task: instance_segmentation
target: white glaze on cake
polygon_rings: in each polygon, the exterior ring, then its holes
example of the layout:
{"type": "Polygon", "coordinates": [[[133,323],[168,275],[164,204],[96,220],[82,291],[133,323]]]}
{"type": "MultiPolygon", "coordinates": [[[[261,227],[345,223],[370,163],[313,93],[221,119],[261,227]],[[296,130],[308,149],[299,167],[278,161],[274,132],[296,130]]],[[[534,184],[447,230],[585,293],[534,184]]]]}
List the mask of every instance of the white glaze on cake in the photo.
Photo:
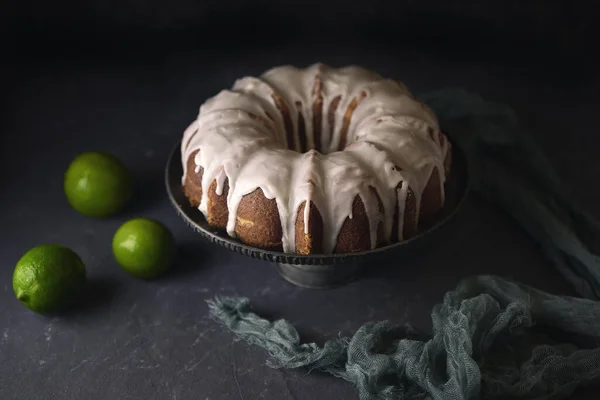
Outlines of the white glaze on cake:
{"type": "Polygon", "coordinates": [[[346,218],[352,218],[352,203],[359,194],[370,221],[371,248],[377,247],[377,227],[381,221],[386,242],[392,235],[396,205],[400,205],[398,236],[402,240],[404,209],[408,188],[412,189],[419,207],[421,195],[434,169],[438,167],[441,191],[445,179],[444,160],[449,149],[447,141],[440,139],[438,121],[431,110],[416,100],[402,83],[384,78],[361,67],[353,66],[337,69],[321,64],[316,64],[304,69],[288,66],[276,67],[264,73],[260,78],[247,77],[237,80],[231,90],[225,90],[203,103],[197,118],[184,132],[181,150],[184,173],[181,183],[185,180],[188,157],[198,149],[195,159],[196,172],[203,168],[201,200],[199,210],[208,215],[208,188],[215,179],[217,183],[217,194],[221,195],[226,177],[229,184],[227,203],[229,211],[227,233],[234,238],[237,208],[243,196],[260,188],[268,199],[276,199],[282,226],[284,252],[295,252],[295,223],[299,207],[305,202],[305,234],[308,230],[310,202],[315,205],[323,219],[323,251],[330,254],[335,247],[338,235],[346,218]],[[317,94],[313,93],[316,78],[320,80],[320,90],[323,100],[322,117],[319,121],[321,136],[316,141],[313,126],[314,103],[317,94]],[[284,118],[273,97],[273,92],[284,100],[292,122],[293,144],[288,146],[284,118]],[[346,137],[344,148],[340,148],[344,115],[355,98],[359,97],[364,96],[353,111],[346,137]],[[303,114],[308,151],[302,154],[298,113],[303,114]],[[332,130],[328,120],[329,108],[337,96],[341,96],[336,111],[332,130]],[[369,188],[374,188],[383,205],[383,214],[379,209],[377,198],[369,188]]]}

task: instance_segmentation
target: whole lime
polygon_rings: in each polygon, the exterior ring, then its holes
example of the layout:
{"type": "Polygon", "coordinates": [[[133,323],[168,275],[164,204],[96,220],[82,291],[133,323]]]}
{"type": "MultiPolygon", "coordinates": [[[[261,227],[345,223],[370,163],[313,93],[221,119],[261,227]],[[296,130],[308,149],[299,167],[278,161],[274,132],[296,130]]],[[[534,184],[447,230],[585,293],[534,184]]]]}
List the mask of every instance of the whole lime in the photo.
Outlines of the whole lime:
{"type": "Polygon", "coordinates": [[[176,247],[173,235],[164,225],[157,221],[146,218],[137,218],[125,222],[115,233],[112,244],[113,253],[118,264],[126,271],[135,277],[149,279],[154,278],[162,274],[172,265],[176,252],[176,247]]]}
{"type": "Polygon", "coordinates": [[[122,209],[130,199],[132,194],[132,182],[129,172],[122,162],[112,155],[101,152],[87,152],[79,155],[71,162],[65,174],[64,183],[64,191],[70,205],[81,214],[91,217],[106,217],[114,214],[122,209]]]}
{"type": "Polygon", "coordinates": [[[41,313],[50,313],[58,311],[72,304],[85,286],[86,282],[86,272],[84,264],[78,255],[73,251],[65,246],[54,244],[44,244],[31,249],[23,255],[17,263],[13,275],[13,289],[17,299],[27,307],[33,311],[41,313]]]}

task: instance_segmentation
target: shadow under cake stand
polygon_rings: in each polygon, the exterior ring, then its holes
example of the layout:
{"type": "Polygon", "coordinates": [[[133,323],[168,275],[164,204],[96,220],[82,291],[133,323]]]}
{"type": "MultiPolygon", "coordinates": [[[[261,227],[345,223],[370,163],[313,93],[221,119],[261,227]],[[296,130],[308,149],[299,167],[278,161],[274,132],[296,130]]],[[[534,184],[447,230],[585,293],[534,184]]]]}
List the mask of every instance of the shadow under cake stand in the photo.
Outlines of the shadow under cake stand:
{"type": "Polygon", "coordinates": [[[453,162],[451,172],[446,182],[445,206],[430,222],[419,225],[419,233],[411,239],[371,250],[353,253],[304,255],[265,250],[243,244],[239,240],[229,237],[227,233],[209,226],[203,214],[196,208],[191,206],[183,192],[181,181],[183,173],[181,162],[180,143],[179,141],[169,156],[165,172],[166,188],[171,202],[180,216],[196,231],[212,243],[244,255],[276,264],[279,274],[288,281],[298,286],[309,288],[329,288],[345,284],[357,277],[364,266],[374,265],[384,257],[398,257],[414,251],[416,247],[421,247],[433,237],[433,233],[437,231],[453,217],[465,200],[468,190],[469,183],[466,156],[453,142],[453,162]]]}

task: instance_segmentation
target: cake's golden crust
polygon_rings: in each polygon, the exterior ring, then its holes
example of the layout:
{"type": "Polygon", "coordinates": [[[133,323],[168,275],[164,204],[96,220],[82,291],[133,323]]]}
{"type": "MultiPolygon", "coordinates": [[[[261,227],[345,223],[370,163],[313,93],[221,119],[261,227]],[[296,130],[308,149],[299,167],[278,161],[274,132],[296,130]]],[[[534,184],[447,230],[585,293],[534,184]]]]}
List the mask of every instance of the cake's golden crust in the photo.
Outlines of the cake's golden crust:
{"type": "MultiPolygon", "coordinates": [[[[212,226],[219,229],[226,229],[228,217],[227,197],[229,189],[229,183],[226,177],[221,195],[216,194],[217,183],[214,179],[209,187],[208,194],[208,215],[207,222],[212,226]]],[[[190,155],[187,164],[187,171],[183,187],[184,192],[190,203],[194,208],[199,206],[203,195],[201,182],[202,182],[203,169],[201,167],[198,173],[195,172],[194,158],[197,153],[197,151],[190,155]]]]}
{"type": "Polygon", "coordinates": [[[321,215],[316,207],[314,203],[310,202],[308,220],[308,232],[305,233],[305,220],[304,220],[306,201],[301,204],[298,210],[295,226],[295,248],[297,253],[302,254],[318,254],[323,252],[323,221],[321,215]]]}
{"type": "Polygon", "coordinates": [[[264,195],[263,190],[259,188],[242,197],[238,206],[235,229],[235,232],[241,241],[248,245],[267,249],[280,251],[282,248],[282,227],[278,209],[276,199],[267,199],[264,195]]]}
{"type": "Polygon", "coordinates": [[[370,230],[368,229],[369,223],[368,216],[363,202],[358,194],[354,199],[352,206],[352,218],[347,217],[342,226],[338,235],[337,242],[333,251],[335,253],[344,253],[365,251],[371,249],[370,230]]]}
{"type": "Polygon", "coordinates": [[[226,229],[229,213],[227,203],[227,199],[229,188],[229,182],[227,177],[224,182],[222,194],[220,195],[216,194],[217,183],[214,179],[208,190],[208,207],[209,211],[208,218],[208,223],[220,229],[226,229]]]}
{"type": "Polygon", "coordinates": [[[367,229],[369,222],[363,203],[359,196],[356,196],[353,202],[352,209],[353,219],[346,218],[339,232],[336,245],[333,251],[335,253],[339,253],[356,252],[369,249],[370,247],[370,238],[369,229],[367,229]]]}

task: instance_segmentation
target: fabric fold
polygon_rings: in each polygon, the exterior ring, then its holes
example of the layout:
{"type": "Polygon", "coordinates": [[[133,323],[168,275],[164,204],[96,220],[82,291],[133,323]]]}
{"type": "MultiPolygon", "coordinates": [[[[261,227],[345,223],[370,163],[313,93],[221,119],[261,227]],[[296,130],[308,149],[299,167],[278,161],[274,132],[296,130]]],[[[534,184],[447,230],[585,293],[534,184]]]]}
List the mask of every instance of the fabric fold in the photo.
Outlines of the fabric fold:
{"type": "Polygon", "coordinates": [[[446,294],[443,302],[432,311],[433,333],[427,338],[410,326],[396,325],[388,321],[364,324],[351,338],[335,338],[320,347],[314,343],[302,344],[295,328],[285,320],[269,321],[250,311],[248,298],[218,298],[209,302],[211,315],[241,339],[265,349],[270,353],[269,365],[276,368],[320,370],[350,382],[357,388],[360,400],[423,399],[449,400],[492,399],[564,399],[580,385],[600,383],[600,303],[586,299],[552,295],[524,285],[493,276],[480,276],[463,280],[455,290],[446,294]]]}

